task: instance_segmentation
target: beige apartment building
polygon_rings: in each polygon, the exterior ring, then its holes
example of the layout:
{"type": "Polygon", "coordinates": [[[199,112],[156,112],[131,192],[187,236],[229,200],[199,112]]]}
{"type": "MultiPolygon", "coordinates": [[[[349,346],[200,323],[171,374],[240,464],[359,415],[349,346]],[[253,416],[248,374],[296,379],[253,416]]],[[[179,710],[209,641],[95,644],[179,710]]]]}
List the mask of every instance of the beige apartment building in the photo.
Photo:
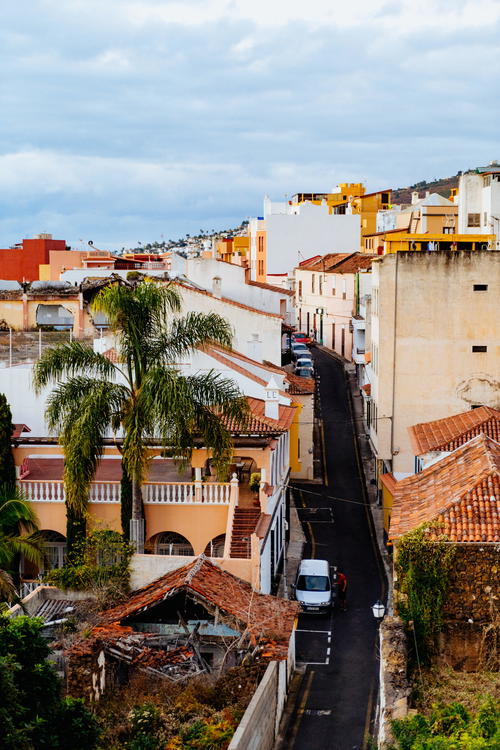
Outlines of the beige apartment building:
{"type": "Polygon", "coordinates": [[[387,471],[410,473],[414,471],[414,453],[407,428],[419,422],[440,419],[481,406],[500,407],[500,252],[492,251],[402,252],[378,258],[372,265],[371,346],[365,371],[370,387],[367,417],[369,435],[379,474],[387,471]]]}

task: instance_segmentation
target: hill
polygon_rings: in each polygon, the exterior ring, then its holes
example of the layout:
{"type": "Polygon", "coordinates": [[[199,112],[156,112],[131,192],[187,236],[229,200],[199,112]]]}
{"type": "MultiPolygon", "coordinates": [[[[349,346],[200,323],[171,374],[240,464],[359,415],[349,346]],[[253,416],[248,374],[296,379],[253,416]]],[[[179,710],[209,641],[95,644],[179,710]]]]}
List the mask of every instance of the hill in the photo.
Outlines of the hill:
{"type": "Polygon", "coordinates": [[[419,192],[420,197],[424,196],[426,191],[437,193],[446,198],[450,197],[451,188],[456,188],[458,185],[459,178],[462,173],[460,172],[455,176],[443,178],[428,182],[424,180],[410,186],[392,190],[392,204],[411,204],[411,193],[415,191],[419,192]]]}

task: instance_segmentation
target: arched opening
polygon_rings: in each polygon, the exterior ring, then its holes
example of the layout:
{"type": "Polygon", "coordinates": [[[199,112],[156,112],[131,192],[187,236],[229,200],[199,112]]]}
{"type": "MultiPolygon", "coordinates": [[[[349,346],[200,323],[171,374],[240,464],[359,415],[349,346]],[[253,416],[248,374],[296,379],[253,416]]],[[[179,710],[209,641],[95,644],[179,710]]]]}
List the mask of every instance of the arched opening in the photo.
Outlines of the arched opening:
{"type": "Polygon", "coordinates": [[[45,556],[44,569],[49,570],[62,567],[65,564],[67,547],[65,537],[58,532],[50,530],[45,530],[41,532],[44,543],[45,556]]]}
{"type": "Polygon", "coordinates": [[[194,556],[194,549],[188,540],[182,535],[172,532],[162,532],[152,537],[151,542],[155,554],[165,555],[194,556]]]}
{"type": "Polygon", "coordinates": [[[217,536],[208,543],[203,553],[208,557],[223,557],[226,537],[225,533],[217,536]]]}

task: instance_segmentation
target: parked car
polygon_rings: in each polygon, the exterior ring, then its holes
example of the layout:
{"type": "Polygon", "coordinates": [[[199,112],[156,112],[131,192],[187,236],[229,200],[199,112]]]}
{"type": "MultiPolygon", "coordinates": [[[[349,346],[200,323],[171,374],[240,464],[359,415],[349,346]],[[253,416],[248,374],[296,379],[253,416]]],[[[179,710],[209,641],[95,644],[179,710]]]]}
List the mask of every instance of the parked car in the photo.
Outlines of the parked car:
{"type": "Polygon", "coordinates": [[[312,358],[309,354],[300,354],[295,361],[295,365],[294,366],[295,370],[301,367],[307,366],[314,370],[314,364],[312,358]]]}
{"type": "Polygon", "coordinates": [[[330,568],[327,560],[315,559],[303,559],[300,564],[295,585],[295,597],[304,612],[328,613],[333,604],[336,594],[336,589],[332,585],[330,574],[330,568]]]}
{"type": "Polygon", "coordinates": [[[291,334],[291,338],[292,342],[308,344],[310,343],[310,337],[304,332],[295,332],[291,334]]]}
{"type": "Polygon", "coordinates": [[[304,367],[300,367],[295,370],[294,374],[300,377],[310,378],[314,378],[314,371],[312,367],[306,366],[302,366],[304,367]]]}
{"type": "Polygon", "coordinates": [[[291,350],[293,360],[297,359],[298,356],[302,356],[307,355],[311,357],[310,351],[305,344],[301,343],[292,343],[291,350]]]}

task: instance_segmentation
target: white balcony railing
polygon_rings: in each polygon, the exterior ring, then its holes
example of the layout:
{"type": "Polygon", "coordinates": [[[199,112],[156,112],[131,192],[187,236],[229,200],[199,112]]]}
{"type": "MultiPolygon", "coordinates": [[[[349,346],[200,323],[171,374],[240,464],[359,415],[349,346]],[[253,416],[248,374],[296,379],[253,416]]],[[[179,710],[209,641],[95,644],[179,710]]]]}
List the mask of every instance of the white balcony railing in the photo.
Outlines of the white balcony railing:
{"type": "MultiPolygon", "coordinates": [[[[229,505],[233,483],[224,483],[214,482],[204,483],[200,482],[180,483],[158,483],[152,482],[142,484],[144,504],[192,504],[229,505]]],[[[63,503],[65,499],[64,485],[62,481],[52,480],[33,480],[25,479],[18,483],[21,490],[28,501],[37,502],[63,503]]],[[[120,482],[92,482],[88,499],[93,503],[120,503],[120,482]]],[[[238,491],[238,486],[235,482],[233,490],[238,491]]]]}

